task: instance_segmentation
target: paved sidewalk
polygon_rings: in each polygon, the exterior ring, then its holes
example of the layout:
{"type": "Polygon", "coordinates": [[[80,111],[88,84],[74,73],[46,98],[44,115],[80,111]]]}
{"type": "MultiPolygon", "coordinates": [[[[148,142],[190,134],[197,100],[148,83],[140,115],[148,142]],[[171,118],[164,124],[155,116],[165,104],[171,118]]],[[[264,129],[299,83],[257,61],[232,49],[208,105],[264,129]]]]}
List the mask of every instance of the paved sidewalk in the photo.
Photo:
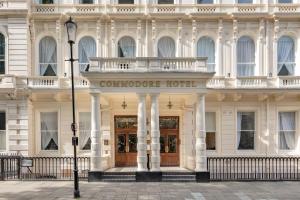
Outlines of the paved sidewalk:
{"type": "MultiPolygon", "coordinates": [[[[80,182],[80,187],[82,199],[119,200],[300,200],[300,182],[223,182],[201,183],[96,183],[80,182]]],[[[0,182],[0,200],[8,199],[37,200],[58,199],[56,200],[72,199],[72,194],[73,182],[59,181],[45,182],[35,181],[33,182],[8,181],[4,182],[0,182]]]]}

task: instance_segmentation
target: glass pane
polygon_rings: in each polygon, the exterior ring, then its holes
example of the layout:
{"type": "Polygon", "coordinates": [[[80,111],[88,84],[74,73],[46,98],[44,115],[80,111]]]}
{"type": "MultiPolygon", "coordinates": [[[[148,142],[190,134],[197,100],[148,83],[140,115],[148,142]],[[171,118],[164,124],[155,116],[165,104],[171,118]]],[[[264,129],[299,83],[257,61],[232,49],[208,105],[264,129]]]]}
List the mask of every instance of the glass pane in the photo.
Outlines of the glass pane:
{"type": "Polygon", "coordinates": [[[137,135],[135,134],[130,134],[129,133],[128,138],[129,152],[137,152],[137,135]]]}
{"type": "Polygon", "coordinates": [[[176,153],[177,151],[177,137],[174,135],[169,135],[168,138],[168,146],[169,150],[168,153],[176,153]]]}
{"type": "Polygon", "coordinates": [[[178,129],[179,125],[178,124],[179,122],[178,117],[161,117],[159,120],[160,125],[160,129],[178,129]]]}
{"type": "Polygon", "coordinates": [[[5,74],[5,62],[4,61],[0,61],[0,74],[5,74]]]}
{"type": "Polygon", "coordinates": [[[238,135],[238,145],[239,143],[238,148],[240,150],[249,150],[254,149],[254,131],[240,131],[238,135]]]}
{"type": "Polygon", "coordinates": [[[119,0],[119,4],[134,4],[134,0],[119,0]]]}
{"type": "Polygon", "coordinates": [[[127,128],[137,128],[137,118],[135,117],[116,117],[115,120],[116,124],[116,128],[122,129],[127,128]]]}
{"type": "Polygon", "coordinates": [[[239,130],[255,130],[255,113],[253,112],[242,112],[241,114],[240,112],[241,118],[241,129],[239,130]]]}
{"type": "Polygon", "coordinates": [[[174,4],[174,0],[158,0],[158,4],[174,4]]]}
{"type": "Polygon", "coordinates": [[[206,135],[206,149],[209,150],[216,150],[215,134],[215,132],[207,132],[206,135]]]}
{"type": "Polygon", "coordinates": [[[198,4],[212,4],[213,2],[213,0],[198,0],[198,2],[197,0],[198,4]]]}
{"type": "Polygon", "coordinates": [[[42,0],[41,3],[44,4],[53,4],[53,0],[42,0]]]}
{"type": "Polygon", "coordinates": [[[295,149],[295,131],[280,131],[279,138],[279,145],[280,149],[285,150],[291,150],[295,149]]]}
{"type": "Polygon", "coordinates": [[[4,130],[0,130],[0,150],[5,150],[6,148],[6,131],[4,130]]]}
{"type": "Polygon", "coordinates": [[[117,139],[117,143],[118,153],[125,153],[126,151],[126,136],[125,134],[121,134],[116,137],[118,137],[117,139]]]}
{"type": "Polygon", "coordinates": [[[94,2],[94,0],[80,0],[80,3],[83,4],[93,4],[94,2]]]}
{"type": "Polygon", "coordinates": [[[253,1],[251,0],[238,0],[238,3],[251,3],[251,5],[253,1]]]}
{"type": "Polygon", "coordinates": [[[40,114],[41,136],[41,148],[44,150],[58,150],[58,113],[56,112],[43,112],[40,114]]]}
{"type": "Polygon", "coordinates": [[[292,3],[292,0],[278,0],[278,3],[292,3]]]}
{"type": "Polygon", "coordinates": [[[160,153],[165,153],[165,138],[166,137],[162,136],[160,138],[160,153]]]}
{"type": "Polygon", "coordinates": [[[0,130],[6,130],[6,117],[5,112],[0,112],[0,130]]]}
{"type": "Polygon", "coordinates": [[[216,130],[216,116],[215,112],[206,112],[205,115],[205,127],[207,132],[215,132],[216,130]]]}

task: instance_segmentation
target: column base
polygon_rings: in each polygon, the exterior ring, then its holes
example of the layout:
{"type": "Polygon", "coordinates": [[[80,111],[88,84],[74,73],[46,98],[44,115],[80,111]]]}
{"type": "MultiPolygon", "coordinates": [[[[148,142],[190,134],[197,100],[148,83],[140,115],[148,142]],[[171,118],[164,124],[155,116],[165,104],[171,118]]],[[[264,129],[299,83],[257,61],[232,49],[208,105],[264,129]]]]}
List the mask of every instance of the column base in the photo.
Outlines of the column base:
{"type": "Polygon", "coordinates": [[[97,182],[102,181],[103,173],[103,171],[89,171],[88,174],[88,182],[97,182]]]}
{"type": "Polygon", "coordinates": [[[136,182],[161,182],[162,180],[162,173],[161,171],[157,172],[159,171],[154,172],[145,171],[143,172],[136,172],[136,182]]]}
{"type": "Polygon", "coordinates": [[[196,176],[196,182],[210,182],[210,172],[195,172],[196,176]]]}

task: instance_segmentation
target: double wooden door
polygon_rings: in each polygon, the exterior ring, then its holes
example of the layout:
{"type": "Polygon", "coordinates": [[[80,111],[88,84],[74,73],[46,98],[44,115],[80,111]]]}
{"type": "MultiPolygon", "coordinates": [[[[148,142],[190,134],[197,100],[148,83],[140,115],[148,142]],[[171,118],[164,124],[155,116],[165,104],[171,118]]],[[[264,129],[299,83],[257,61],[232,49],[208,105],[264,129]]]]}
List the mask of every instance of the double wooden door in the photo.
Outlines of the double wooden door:
{"type": "MultiPolygon", "coordinates": [[[[117,167],[136,166],[137,164],[137,116],[116,116],[115,119],[115,164],[117,167]]],[[[160,117],[160,148],[161,162],[161,166],[178,166],[179,164],[179,116],[171,117],[160,117]]]]}

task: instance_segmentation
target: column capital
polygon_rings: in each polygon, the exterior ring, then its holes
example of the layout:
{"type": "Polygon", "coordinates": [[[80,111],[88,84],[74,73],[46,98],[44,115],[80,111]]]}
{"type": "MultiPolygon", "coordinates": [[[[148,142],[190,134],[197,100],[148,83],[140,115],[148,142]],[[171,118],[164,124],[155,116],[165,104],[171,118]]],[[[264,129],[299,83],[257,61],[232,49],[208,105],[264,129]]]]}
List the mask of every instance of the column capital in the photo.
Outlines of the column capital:
{"type": "Polygon", "coordinates": [[[147,93],[136,93],[139,98],[146,97],[147,95],[147,93]]]}

